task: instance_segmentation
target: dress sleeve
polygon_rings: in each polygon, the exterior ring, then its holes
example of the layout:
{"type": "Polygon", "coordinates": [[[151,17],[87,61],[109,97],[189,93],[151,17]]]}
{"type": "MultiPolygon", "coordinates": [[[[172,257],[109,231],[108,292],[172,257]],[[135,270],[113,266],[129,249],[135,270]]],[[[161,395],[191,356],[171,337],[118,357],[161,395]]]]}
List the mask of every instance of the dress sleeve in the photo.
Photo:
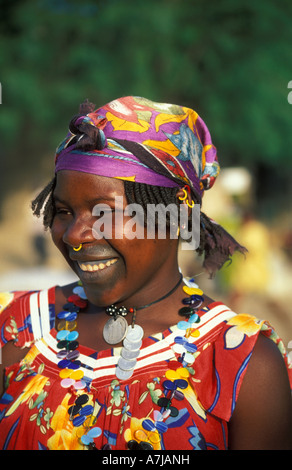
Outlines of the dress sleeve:
{"type": "Polygon", "coordinates": [[[14,292],[6,292],[0,293],[0,346],[3,347],[8,341],[13,341],[16,346],[23,348],[31,345],[33,338],[30,319],[29,298],[29,292],[23,291],[16,291],[14,292]]]}
{"type": "Polygon", "coordinates": [[[233,317],[223,325],[219,335],[212,341],[207,344],[201,354],[200,360],[196,360],[196,370],[195,377],[201,379],[194,385],[198,398],[207,412],[208,412],[228,422],[233,413],[242,383],[244,377],[257,340],[259,335],[263,334],[274,341],[281,353],[286,366],[291,388],[292,390],[292,366],[282,341],[269,323],[263,320],[259,320],[253,316],[245,314],[240,314],[233,317]]]}

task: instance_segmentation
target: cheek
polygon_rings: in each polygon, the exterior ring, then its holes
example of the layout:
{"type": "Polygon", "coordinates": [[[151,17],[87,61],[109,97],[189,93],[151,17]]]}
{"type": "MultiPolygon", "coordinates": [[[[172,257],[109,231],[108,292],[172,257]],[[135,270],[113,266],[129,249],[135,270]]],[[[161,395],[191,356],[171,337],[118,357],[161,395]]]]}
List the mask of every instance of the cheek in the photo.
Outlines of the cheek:
{"type": "Polygon", "coordinates": [[[128,274],[135,277],[139,271],[139,273],[143,272],[147,273],[156,269],[161,263],[161,261],[168,257],[169,253],[169,244],[162,240],[133,239],[125,241],[124,248],[121,250],[123,253],[128,274]]]}
{"type": "Polygon", "coordinates": [[[55,220],[54,220],[51,227],[51,236],[52,240],[55,245],[66,258],[67,251],[65,245],[63,241],[63,235],[65,231],[64,225],[55,220]]]}
{"type": "Polygon", "coordinates": [[[54,243],[57,247],[62,239],[62,233],[63,231],[61,226],[59,225],[61,224],[56,223],[55,220],[54,220],[51,227],[51,236],[54,243]]]}

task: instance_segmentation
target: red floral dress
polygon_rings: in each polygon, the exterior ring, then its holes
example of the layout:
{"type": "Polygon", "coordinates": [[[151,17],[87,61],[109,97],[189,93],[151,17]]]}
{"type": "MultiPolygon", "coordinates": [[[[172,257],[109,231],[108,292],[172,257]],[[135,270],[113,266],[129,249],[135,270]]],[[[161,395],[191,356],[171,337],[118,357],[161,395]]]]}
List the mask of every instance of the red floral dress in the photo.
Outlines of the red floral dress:
{"type": "MultiPolygon", "coordinates": [[[[228,449],[228,422],[231,418],[245,373],[258,336],[261,332],[273,340],[282,352],[292,384],[292,369],[282,342],[268,323],[246,314],[236,315],[227,307],[219,302],[215,302],[199,312],[200,322],[190,330],[191,343],[196,345],[196,350],[190,353],[193,359],[187,364],[181,360],[181,355],[176,340],[178,329],[177,324],[160,334],[143,339],[141,350],[133,375],[127,380],[118,380],[115,372],[121,349],[115,348],[97,352],[79,344],[81,367],[90,378],[91,384],[87,391],[87,405],[93,409],[94,421],[100,432],[94,434],[93,441],[97,449],[109,447],[114,450],[125,450],[131,448],[129,444],[149,444],[155,450],[175,450],[228,449]]],[[[29,347],[29,351],[21,362],[8,367],[5,374],[5,391],[0,400],[0,449],[57,450],[81,450],[89,448],[80,440],[86,432],[85,425],[74,427],[68,411],[76,397],[76,392],[62,386],[56,354],[58,350],[55,325],[55,288],[38,292],[17,292],[0,294],[0,330],[2,346],[12,340],[17,348],[29,347]]],[[[82,389],[77,395],[84,394],[82,389]]]]}

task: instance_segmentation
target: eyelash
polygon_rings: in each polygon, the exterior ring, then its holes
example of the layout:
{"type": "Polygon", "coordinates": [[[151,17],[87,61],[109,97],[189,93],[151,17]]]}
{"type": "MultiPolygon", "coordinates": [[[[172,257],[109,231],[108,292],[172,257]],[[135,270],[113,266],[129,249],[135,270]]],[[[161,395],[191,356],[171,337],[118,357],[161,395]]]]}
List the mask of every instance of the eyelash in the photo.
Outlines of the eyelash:
{"type": "MultiPolygon", "coordinates": [[[[58,215],[72,215],[72,213],[69,209],[63,208],[55,208],[55,214],[58,215]]],[[[111,209],[111,210],[104,211],[106,210],[101,211],[100,217],[101,216],[103,216],[107,214],[113,214],[115,211],[115,209],[111,209]]]]}
{"type": "Polygon", "coordinates": [[[63,214],[68,215],[68,214],[70,215],[72,214],[70,210],[63,208],[55,208],[55,213],[58,215],[65,215],[63,214]]]}

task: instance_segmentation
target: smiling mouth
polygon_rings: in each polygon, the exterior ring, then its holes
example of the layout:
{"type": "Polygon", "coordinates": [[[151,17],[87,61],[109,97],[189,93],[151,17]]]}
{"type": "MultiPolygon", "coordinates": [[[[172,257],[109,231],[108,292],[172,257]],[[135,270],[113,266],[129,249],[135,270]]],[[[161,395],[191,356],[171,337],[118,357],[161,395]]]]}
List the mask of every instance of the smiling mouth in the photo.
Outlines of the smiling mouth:
{"type": "Polygon", "coordinates": [[[80,269],[84,272],[95,272],[100,271],[116,263],[118,259],[105,259],[103,260],[97,261],[77,262],[80,269]]]}

